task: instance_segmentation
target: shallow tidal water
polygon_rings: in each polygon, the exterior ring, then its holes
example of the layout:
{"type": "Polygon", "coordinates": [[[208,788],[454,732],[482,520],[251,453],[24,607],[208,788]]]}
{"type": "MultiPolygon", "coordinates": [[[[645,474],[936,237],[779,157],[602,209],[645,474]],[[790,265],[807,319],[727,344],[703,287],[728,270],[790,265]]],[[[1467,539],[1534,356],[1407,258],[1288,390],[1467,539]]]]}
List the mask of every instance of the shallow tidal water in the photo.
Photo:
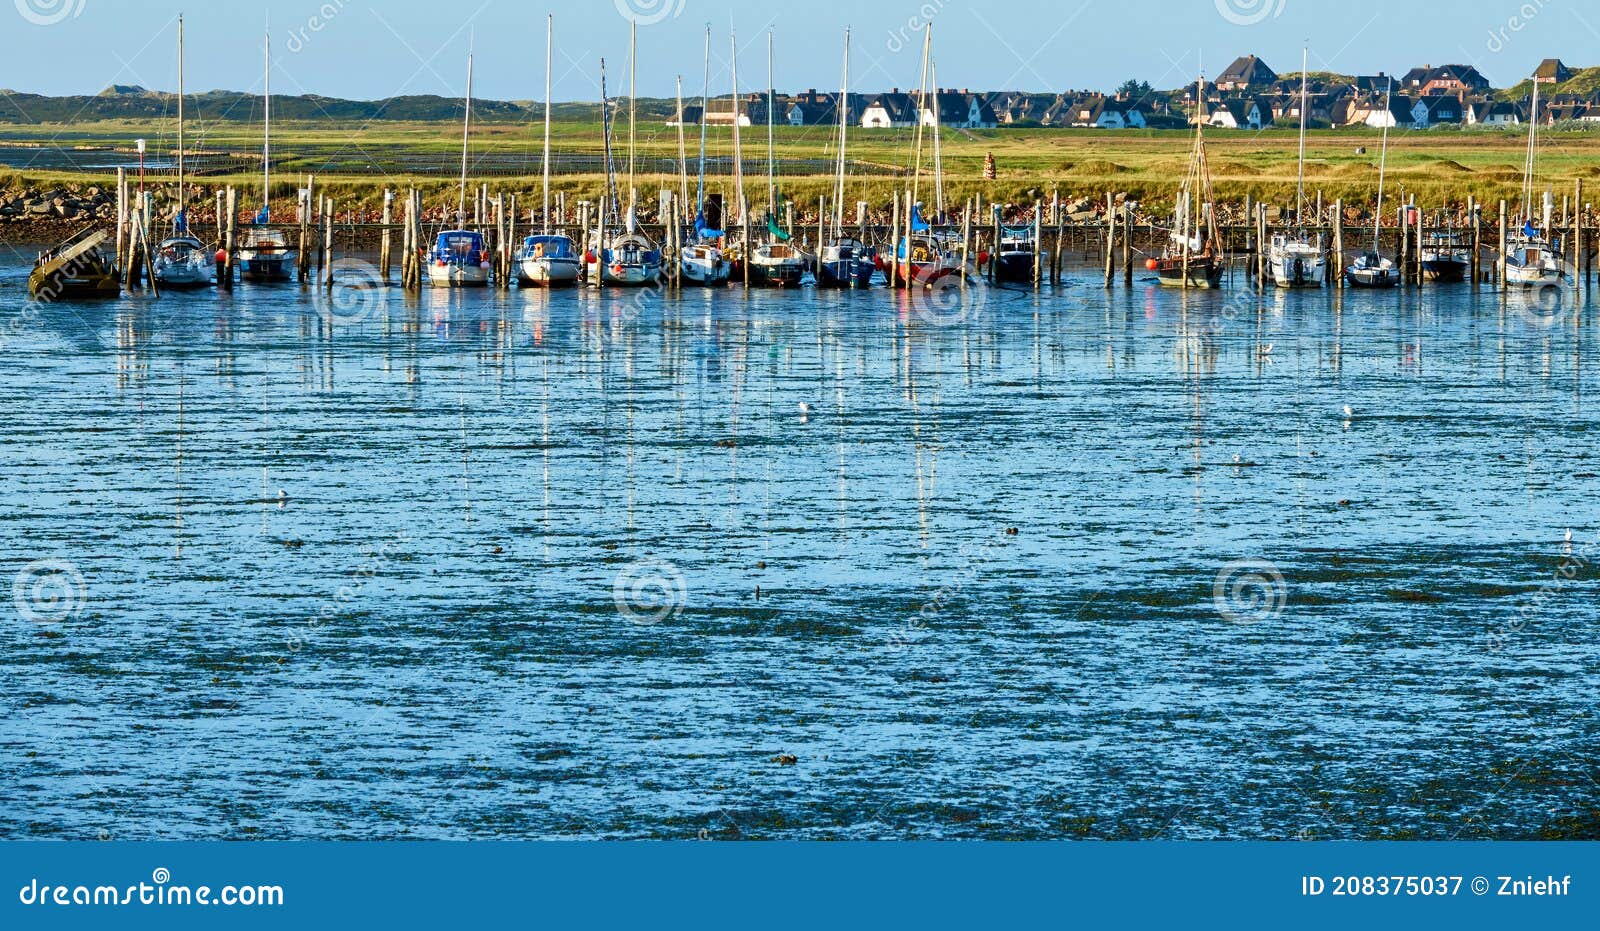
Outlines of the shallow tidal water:
{"type": "Polygon", "coordinates": [[[1385,293],[1165,293],[1149,281],[1105,291],[1091,269],[1052,289],[976,289],[952,312],[892,293],[753,292],[349,292],[320,304],[296,285],[38,307],[26,304],[24,263],[0,267],[0,489],[5,624],[0,624],[0,836],[15,838],[1527,838],[1600,836],[1596,555],[1600,553],[1600,317],[1456,285],[1385,293]]]}

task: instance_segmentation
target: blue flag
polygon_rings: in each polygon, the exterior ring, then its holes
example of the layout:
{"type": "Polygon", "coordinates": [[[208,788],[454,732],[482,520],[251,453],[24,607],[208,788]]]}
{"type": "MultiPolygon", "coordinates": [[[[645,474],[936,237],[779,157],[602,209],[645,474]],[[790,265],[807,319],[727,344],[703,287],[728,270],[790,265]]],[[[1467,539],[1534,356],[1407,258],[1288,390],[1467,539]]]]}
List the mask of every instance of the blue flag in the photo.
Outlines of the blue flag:
{"type": "Polygon", "coordinates": [[[1523,232],[1526,237],[1532,238],[1537,235],[1537,230],[1530,221],[1524,227],[1523,232]]]}
{"type": "Polygon", "coordinates": [[[180,209],[174,220],[174,229],[176,233],[183,234],[188,232],[186,209],[180,209]]]}
{"type": "Polygon", "coordinates": [[[256,216],[255,221],[256,224],[266,224],[270,222],[270,206],[263,206],[256,216]]]}
{"type": "Polygon", "coordinates": [[[911,228],[913,232],[920,232],[929,230],[931,227],[923,218],[921,212],[921,204],[913,204],[911,215],[911,228]]]}

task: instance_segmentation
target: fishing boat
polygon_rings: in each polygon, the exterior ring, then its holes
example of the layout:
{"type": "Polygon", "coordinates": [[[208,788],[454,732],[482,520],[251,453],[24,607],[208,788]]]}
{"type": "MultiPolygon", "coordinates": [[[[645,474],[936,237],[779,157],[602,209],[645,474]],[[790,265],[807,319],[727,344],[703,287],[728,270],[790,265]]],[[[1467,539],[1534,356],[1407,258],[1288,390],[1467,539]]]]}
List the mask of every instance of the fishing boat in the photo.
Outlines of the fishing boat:
{"type": "MultiPolygon", "coordinates": [[[[681,282],[692,286],[713,287],[725,285],[730,279],[733,267],[723,251],[722,213],[720,204],[707,200],[705,177],[707,139],[707,114],[709,110],[710,30],[708,26],[705,36],[699,146],[693,239],[683,245],[678,257],[681,282]]],[[[686,154],[683,149],[681,117],[679,123],[680,145],[680,166],[685,192],[687,188],[686,154]]]]}
{"type": "MultiPolygon", "coordinates": [[[[1534,224],[1533,207],[1537,154],[1537,128],[1539,120],[1539,83],[1534,81],[1529,125],[1529,135],[1525,165],[1520,231],[1508,238],[1504,275],[1508,285],[1526,288],[1541,288],[1560,284],[1567,276],[1562,262],[1559,242],[1553,242],[1534,224]]],[[[1543,221],[1544,229],[1548,231],[1550,206],[1546,198],[1543,221]]]]}
{"type": "Polygon", "coordinates": [[[286,282],[290,279],[296,253],[289,246],[289,238],[287,232],[271,227],[271,39],[268,31],[265,44],[265,74],[263,144],[263,192],[262,207],[255,217],[253,224],[244,231],[237,255],[241,280],[254,282],[286,282]]]}
{"type": "Polygon", "coordinates": [[[1227,261],[1218,248],[1222,241],[1215,222],[1214,204],[1204,131],[1207,121],[1204,105],[1204,75],[1198,79],[1197,110],[1194,141],[1186,174],[1177,198],[1173,227],[1160,255],[1147,262],[1147,267],[1157,273],[1158,282],[1165,287],[1212,289],[1219,287],[1227,261]]]}
{"type": "Polygon", "coordinates": [[[995,277],[998,282],[1032,283],[1038,256],[1038,245],[1035,238],[1032,224],[1021,227],[1002,227],[998,248],[995,257],[995,277]]]}
{"type": "MultiPolygon", "coordinates": [[[[1386,177],[1386,163],[1390,120],[1386,119],[1384,123],[1382,153],[1380,157],[1378,194],[1375,208],[1373,237],[1371,249],[1359,255],[1345,270],[1345,278],[1348,285],[1355,288],[1387,288],[1397,286],[1400,281],[1400,272],[1395,262],[1381,253],[1380,240],[1386,177]]],[[[1393,81],[1390,77],[1386,96],[1385,113],[1390,112],[1393,81]]]]}
{"type": "Polygon", "coordinates": [[[463,143],[456,229],[439,232],[428,263],[428,275],[431,286],[443,288],[487,286],[490,282],[491,264],[483,233],[466,229],[465,203],[471,127],[473,56],[469,53],[464,104],[463,143]]]}
{"type": "Polygon", "coordinates": [[[519,285],[535,287],[560,287],[574,285],[580,277],[581,263],[576,245],[570,237],[557,234],[535,234],[524,238],[517,254],[519,285]]]}
{"type": "Polygon", "coordinates": [[[598,250],[592,250],[584,256],[586,277],[592,282],[599,282],[606,286],[638,287],[659,282],[662,270],[662,253],[654,242],[636,228],[635,216],[631,206],[624,217],[618,219],[618,197],[616,175],[612,151],[612,124],[609,99],[607,95],[605,60],[600,61],[601,77],[604,151],[607,176],[607,196],[603,199],[594,240],[601,244],[598,250]]]}
{"type": "MultiPolygon", "coordinates": [[[[897,233],[895,252],[897,284],[908,287],[929,287],[951,275],[963,273],[965,259],[957,240],[934,229],[923,215],[923,205],[917,196],[922,174],[922,156],[924,127],[929,121],[921,116],[928,97],[929,74],[932,67],[931,47],[932,25],[924,26],[924,49],[921,82],[917,101],[918,115],[912,162],[912,196],[908,207],[907,232],[902,235],[897,233]]],[[[933,137],[935,197],[942,199],[942,167],[940,161],[938,105],[935,99],[932,123],[933,137]]]]}
{"type": "Polygon", "coordinates": [[[173,218],[172,234],[158,243],[152,258],[152,275],[160,287],[179,290],[204,287],[212,283],[214,257],[204,243],[190,233],[187,220],[187,196],[185,172],[184,45],[183,19],[180,15],[178,22],[179,69],[178,74],[178,120],[176,164],[177,172],[177,210],[173,218]]]}
{"type": "Polygon", "coordinates": [[[551,220],[550,173],[551,141],[551,73],[553,42],[553,14],[547,14],[547,27],[543,153],[542,160],[543,198],[543,227],[541,233],[524,237],[516,255],[519,286],[557,287],[575,284],[580,276],[581,264],[576,245],[569,236],[553,232],[551,220]]]}
{"type": "Polygon", "coordinates": [[[81,231],[57,246],[38,255],[28,281],[30,298],[44,302],[68,299],[114,298],[120,296],[120,276],[113,260],[105,255],[100,247],[110,236],[105,231],[91,229],[81,231]]]}
{"type": "Polygon", "coordinates": [[[821,245],[816,277],[817,286],[823,288],[870,288],[877,266],[876,252],[857,238],[844,233],[844,206],[846,195],[847,152],[849,120],[850,31],[847,27],[845,32],[844,55],[840,95],[836,107],[838,118],[838,138],[834,203],[831,238],[821,245]]]}
{"type": "Polygon", "coordinates": [[[767,34],[767,74],[768,78],[767,127],[768,206],[766,220],[766,240],[751,250],[749,280],[751,285],[765,287],[797,287],[815,264],[815,256],[808,254],[793,241],[792,233],[781,226],[779,217],[782,200],[777,187],[775,148],[775,86],[773,72],[773,34],[770,29],[767,34]]]}
{"type": "Polygon", "coordinates": [[[1309,108],[1308,79],[1308,49],[1303,54],[1296,209],[1297,230],[1292,233],[1282,232],[1272,235],[1268,255],[1271,274],[1277,286],[1287,288],[1317,288],[1325,284],[1327,259],[1322,234],[1308,234],[1305,225],[1305,169],[1307,116],[1309,108]]]}
{"type": "Polygon", "coordinates": [[[1419,254],[1423,278],[1427,281],[1442,283],[1458,283],[1465,280],[1470,267],[1471,251],[1470,245],[1458,233],[1447,231],[1434,231],[1426,234],[1419,254]]]}
{"type": "Polygon", "coordinates": [[[952,275],[962,273],[962,264],[958,248],[948,237],[938,235],[921,216],[921,204],[914,204],[912,210],[911,235],[903,237],[897,242],[895,256],[901,285],[924,287],[930,286],[952,275]]]}

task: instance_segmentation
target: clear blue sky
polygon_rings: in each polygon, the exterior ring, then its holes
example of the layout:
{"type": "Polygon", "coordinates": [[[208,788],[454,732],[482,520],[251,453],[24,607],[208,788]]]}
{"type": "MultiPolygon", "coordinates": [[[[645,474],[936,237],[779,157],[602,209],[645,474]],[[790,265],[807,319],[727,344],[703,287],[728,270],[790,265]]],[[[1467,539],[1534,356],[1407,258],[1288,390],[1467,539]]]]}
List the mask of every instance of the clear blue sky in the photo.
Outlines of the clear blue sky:
{"type": "MultiPolygon", "coordinates": [[[[639,27],[639,94],[668,97],[680,72],[691,96],[700,85],[702,29],[713,26],[713,89],[726,91],[729,27],[740,31],[740,87],[765,87],[765,30],[775,30],[777,85],[784,89],[837,87],[844,26],[854,29],[853,87],[864,91],[916,86],[919,76],[921,20],[931,11],[939,81],[942,86],[1049,91],[1111,87],[1132,76],[1169,89],[1190,80],[1201,65],[1212,76],[1236,56],[1255,51],[1279,72],[1298,70],[1301,46],[1309,40],[1313,68],[1355,73],[1396,72],[1418,64],[1470,63],[1501,87],[1525,77],[1544,56],[1559,57],[1574,67],[1600,63],[1600,8],[1586,0],[1457,0],[1448,4],[1385,0],[1006,0],[1000,3],[833,0],[775,3],[716,0],[590,0],[556,6],[523,0],[260,0],[187,5],[188,90],[260,90],[260,32],[270,11],[275,47],[274,92],[366,99],[421,92],[460,96],[469,44],[476,45],[478,96],[500,99],[538,99],[543,95],[544,15],[556,12],[556,99],[597,99],[598,58],[607,57],[613,93],[625,90],[628,23],[620,11],[629,7],[650,24],[639,27]]],[[[185,6],[163,0],[17,0],[0,6],[8,48],[0,66],[0,87],[49,94],[93,93],[114,82],[170,90],[176,86],[175,17],[185,6]]]]}

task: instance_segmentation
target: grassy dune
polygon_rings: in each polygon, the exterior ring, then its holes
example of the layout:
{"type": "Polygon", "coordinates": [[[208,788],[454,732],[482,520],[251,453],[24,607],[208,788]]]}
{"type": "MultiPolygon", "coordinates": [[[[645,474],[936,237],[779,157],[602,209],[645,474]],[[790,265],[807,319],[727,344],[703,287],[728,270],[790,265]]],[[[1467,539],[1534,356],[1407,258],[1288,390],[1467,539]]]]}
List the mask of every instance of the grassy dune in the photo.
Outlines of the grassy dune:
{"type": "MultiPolygon", "coordinates": [[[[1055,187],[1067,198],[1123,191],[1154,206],[1170,200],[1183,174],[1191,137],[1184,131],[1070,131],[1030,130],[945,131],[941,142],[948,201],[976,194],[1016,202],[1048,197],[1055,187]],[[1000,173],[993,183],[982,180],[983,157],[992,152],[1000,173]]],[[[441,199],[454,183],[460,143],[459,127],[445,123],[383,124],[337,127],[309,123],[275,126],[275,150],[284,161],[278,172],[288,196],[302,172],[317,171],[323,187],[343,203],[375,203],[382,188],[418,185],[441,199]]],[[[1389,164],[1392,194],[1412,194],[1427,207],[1461,203],[1470,194],[1488,202],[1517,199],[1526,137],[1517,130],[1445,129],[1394,133],[1389,164]]],[[[1240,200],[1245,196],[1286,204],[1295,186],[1297,135],[1290,129],[1256,132],[1213,130],[1207,134],[1215,187],[1222,200],[1240,200]]],[[[1314,132],[1308,144],[1308,190],[1352,202],[1367,203],[1375,194],[1380,133],[1365,129],[1314,132]]],[[[170,151],[173,126],[110,122],[63,126],[19,127],[0,131],[0,144],[131,145],[135,137],[149,138],[153,152],[170,151]]],[[[903,171],[910,160],[914,131],[853,130],[849,156],[880,173],[851,177],[848,196],[882,203],[897,181],[883,171],[903,171]]],[[[474,128],[473,153],[486,162],[498,157],[526,158],[528,176],[486,178],[494,189],[535,195],[543,124],[487,123],[474,128]]],[[[1576,179],[1600,179],[1600,133],[1560,129],[1541,135],[1540,186],[1567,194],[1576,179]]],[[[190,129],[198,148],[250,157],[259,146],[258,126],[215,123],[190,129]]],[[[835,144],[831,127],[779,128],[776,145],[780,159],[833,159],[835,144]]],[[[637,131],[637,158],[651,168],[677,156],[677,130],[642,119],[637,131]]],[[[602,152],[599,124],[557,123],[552,132],[557,155],[602,152]]],[[[833,189],[825,170],[811,169],[807,175],[779,179],[784,192],[807,204],[833,189]]],[[[0,177],[6,186],[109,180],[47,171],[0,177]]],[[[554,183],[574,197],[597,197],[603,179],[597,174],[558,175],[554,183]]],[[[754,161],[765,157],[766,129],[756,126],[743,132],[744,155],[754,161]]],[[[710,135],[710,153],[731,154],[731,132],[715,128],[710,135]]],[[[637,185],[644,191],[676,179],[641,169],[637,185]]],[[[625,118],[614,136],[618,165],[625,165],[627,130],[625,118]]],[[[206,180],[254,186],[253,173],[206,180]]],[[[691,170],[698,145],[698,129],[686,128],[691,170]]],[[[765,178],[747,178],[756,198],[765,178]]],[[[727,191],[729,179],[713,178],[713,187],[727,191]]]]}

